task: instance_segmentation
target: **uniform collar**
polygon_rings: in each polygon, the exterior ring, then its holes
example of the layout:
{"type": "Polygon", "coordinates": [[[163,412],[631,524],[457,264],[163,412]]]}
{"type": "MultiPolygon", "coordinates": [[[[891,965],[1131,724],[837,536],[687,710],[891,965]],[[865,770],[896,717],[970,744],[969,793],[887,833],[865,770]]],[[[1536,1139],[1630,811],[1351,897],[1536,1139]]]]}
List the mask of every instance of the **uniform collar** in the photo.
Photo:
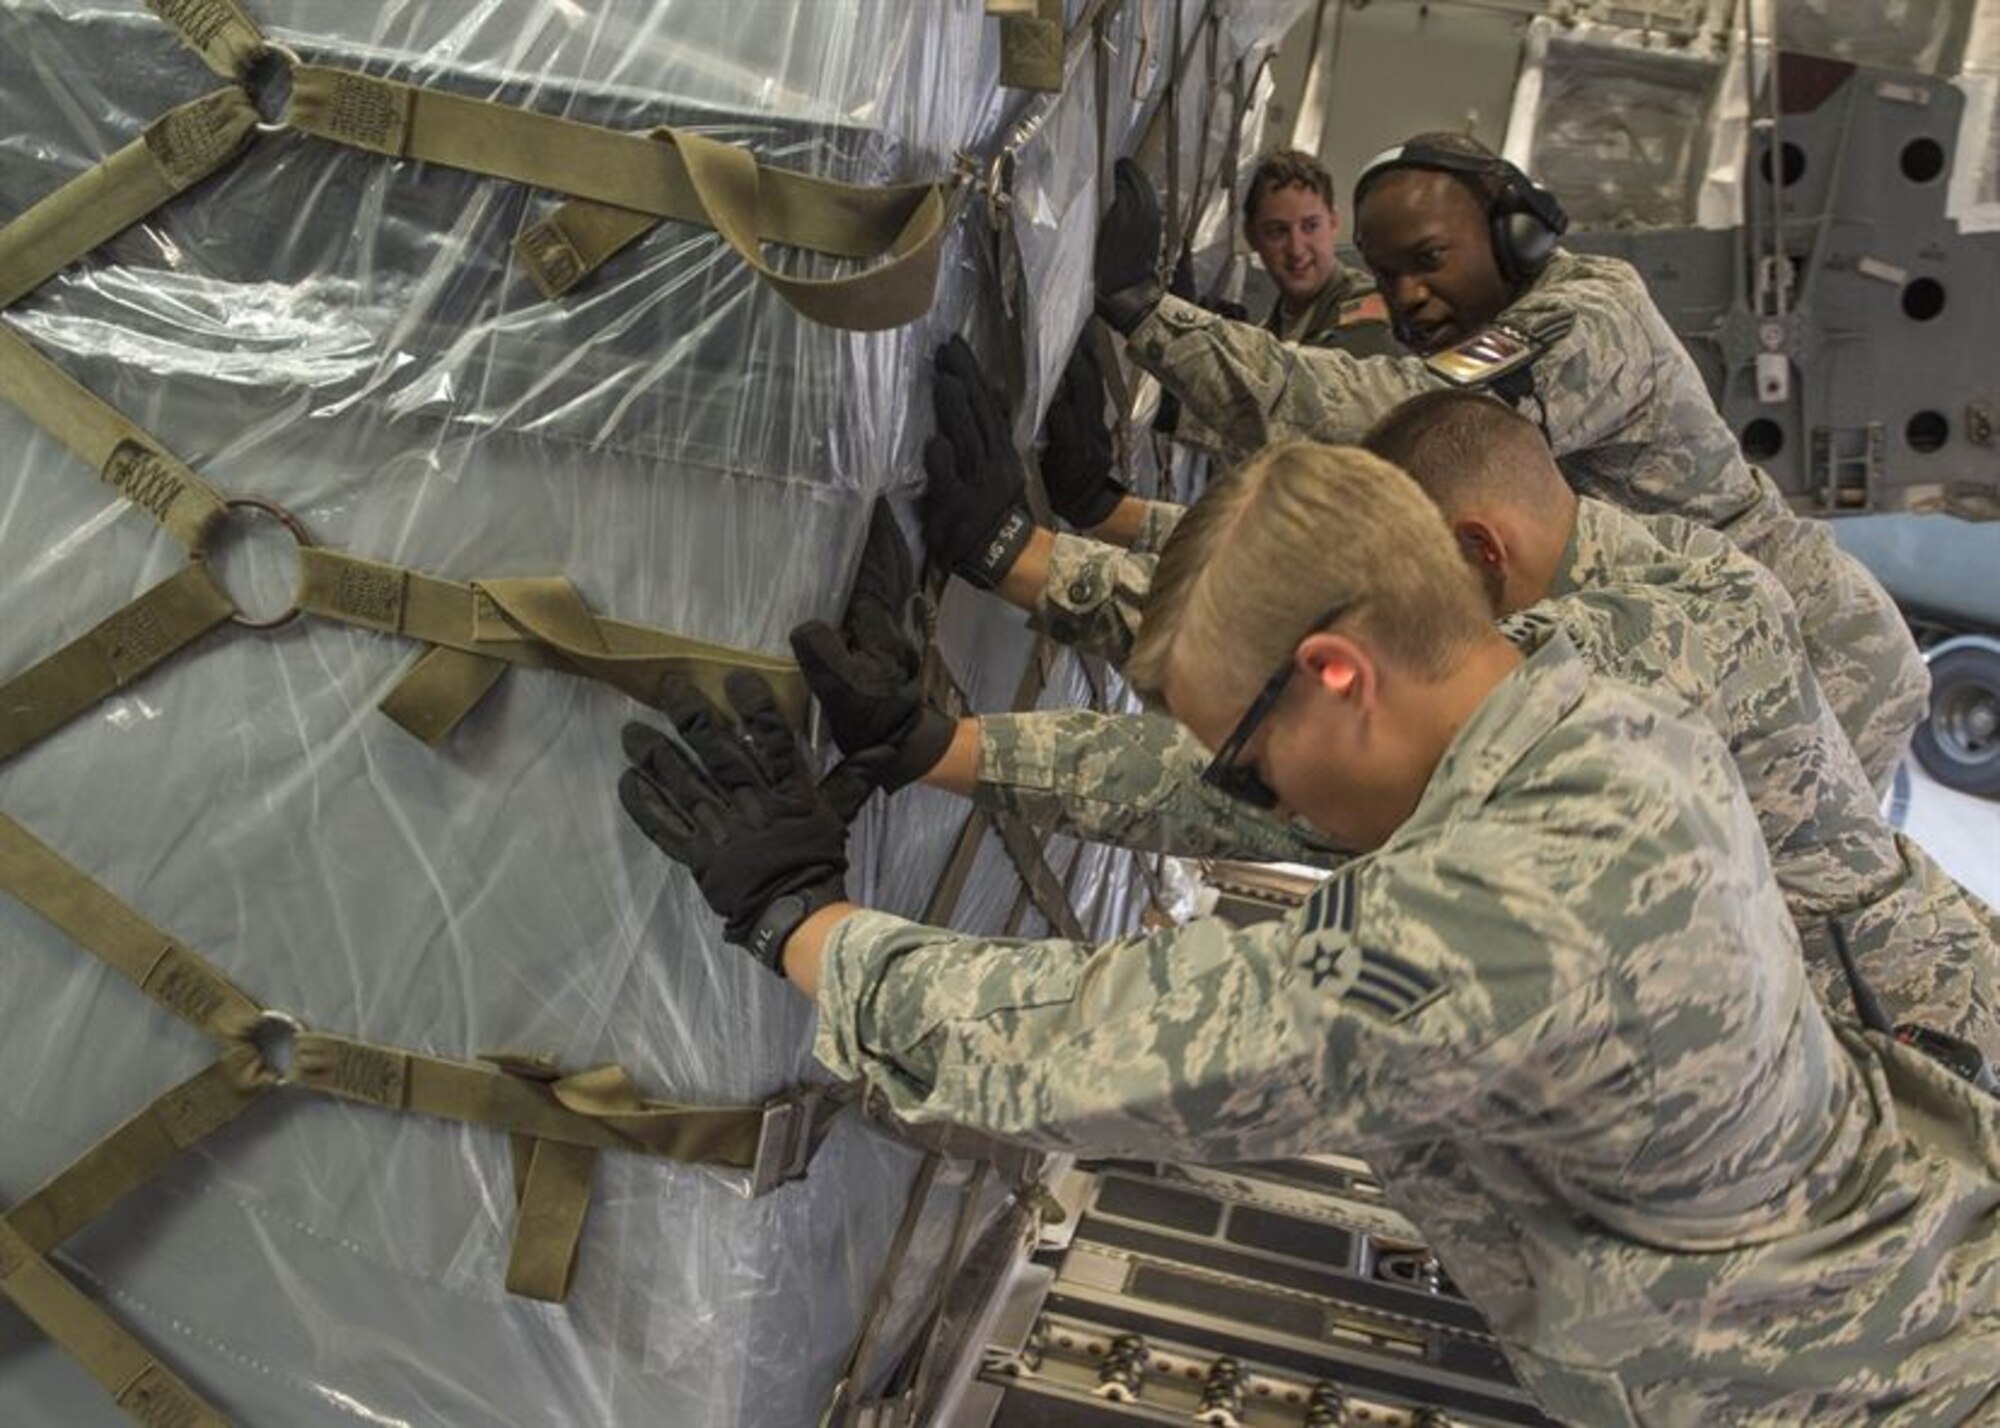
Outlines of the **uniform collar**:
{"type": "Polygon", "coordinates": [[[1265,324],[1266,329],[1282,339],[1287,331],[1296,331],[1303,339],[1339,326],[1340,307],[1352,296],[1355,274],[1349,267],[1336,261],[1335,270],[1301,318],[1294,322],[1287,322],[1283,293],[1277,296],[1265,324]]]}
{"type": "Polygon", "coordinates": [[[1551,598],[1610,583],[1613,572],[1629,563],[1635,552],[1657,545],[1648,531],[1628,514],[1607,503],[1587,496],[1578,498],[1576,519],[1546,597],[1551,598]]]}
{"type": "Polygon", "coordinates": [[[1591,673],[1566,633],[1552,626],[1523,629],[1515,642],[1527,658],[1496,686],[1450,743],[1404,829],[1440,823],[1485,804],[1505,777],[1582,701],[1591,673]]]}

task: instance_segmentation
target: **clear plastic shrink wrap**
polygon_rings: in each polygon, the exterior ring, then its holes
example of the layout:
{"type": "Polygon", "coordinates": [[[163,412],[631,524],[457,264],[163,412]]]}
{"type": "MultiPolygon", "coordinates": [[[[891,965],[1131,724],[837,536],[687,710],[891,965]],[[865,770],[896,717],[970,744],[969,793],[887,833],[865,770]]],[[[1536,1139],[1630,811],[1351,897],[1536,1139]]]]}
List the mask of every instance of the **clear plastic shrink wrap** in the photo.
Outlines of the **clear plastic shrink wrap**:
{"type": "MultiPolygon", "coordinates": [[[[635,132],[673,124],[751,149],[765,165],[868,185],[948,179],[968,154],[981,172],[1026,116],[1044,115],[1015,148],[1011,204],[996,208],[975,185],[954,208],[930,313],[890,332],[846,332],[801,318],[707,228],[667,221],[557,300],[527,281],[511,243],[561,196],[274,129],[237,160],[36,288],[0,320],[227,495],[277,502],[322,546],[462,582],[563,574],[596,614],[781,658],[794,623],[841,608],[872,497],[915,494],[936,343],[962,329],[998,362],[1003,321],[1022,331],[1022,433],[1029,431],[1089,310],[1089,235],[1109,155],[1135,149],[1165,90],[1172,4],[1130,0],[1105,25],[1114,111],[1099,122],[1095,53],[1081,45],[1060,97],[1000,87],[997,25],[974,0],[688,0],[353,4],[244,0],[263,32],[313,62],[635,132]],[[1026,275],[1004,317],[995,296],[996,215],[1026,275]]],[[[421,650],[411,639],[309,616],[268,632],[223,626],[0,765],[0,810],[255,997],[312,1028],[465,1062],[503,1047],[547,1055],[569,1071],[615,1062],[646,1096],[690,1104],[749,1104],[814,1079],[810,1005],[721,942],[716,919],[616,806],[620,724],[649,711],[603,682],[515,667],[433,748],[377,711],[421,650]]],[[[236,1423],[793,1425],[816,1422],[880,1279],[922,1153],[843,1112],[803,1178],[751,1199],[744,1175],[613,1150],[598,1155],[573,1286],[559,1305],[506,1293],[516,1173],[503,1131],[281,1091],[51,1252],[58,1268],[236,1423]]],[[[15,1205],[149,1101],[214,1058],[213,1046],[12,896],[0,900],[0,1208],[15,1205]]],[[[0,215],[12,218],[220,80],[137,0],[12,0],[0,9],[0,215]]],[[[187,563],[185,551],[21,410],[0,402],[0,680],[30,668],[187,563]]],[[[859,823],[852,888],[867,903],[919,914],[965,819],[965,805],[920,788],[872,805],[859,823]]],[[[0,1297],[0,1424],[124,1422],[108,1394],[0,1297]]],[[[938,639],[978,708],[1010,702],[1031,648],[1019,617],[953,590],[938,639]]],[[[286,606],[297,556],[279,525],[242,511],[214,564],[253,614],[286,606]]],[[[1180,1],[1185,44],[1220,75],[1297,13],[1298,0],[1180,1]]],[[[1046,853],[1095,930],[1128,928],[1144,895],[1129,857],[1052,840],[1046,853]]],[[[958,1218],[955,1192],[925,1209],[878,1365],[909,1340],[958,1218]]],[[[1045,926],[990,837],[953,920],[975,930],[1045,926]]],[[[1176,156],[1210,208],[1231,201],[1201,90],[1186,90],[1176,156]]],[[[775,267],[825,277],[856,265],[768,244],[775,267]]],[[[1085,683],[1065,657],[1044,702],[1081,702],[1085,683]]]]}

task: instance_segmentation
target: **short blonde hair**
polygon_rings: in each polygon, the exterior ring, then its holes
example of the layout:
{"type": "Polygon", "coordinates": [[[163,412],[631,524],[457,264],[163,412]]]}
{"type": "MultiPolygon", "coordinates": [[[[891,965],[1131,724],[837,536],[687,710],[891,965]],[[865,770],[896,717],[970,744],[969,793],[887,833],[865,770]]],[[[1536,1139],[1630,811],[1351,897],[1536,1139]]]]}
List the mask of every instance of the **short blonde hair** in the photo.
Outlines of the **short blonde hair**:
{"type": "Polygon", "coordinates": [[[1158,695],[1173,665],[1192,665],[1218,691],[1248,697],[1327,610],[1342,602],[1354,605],[1349,628],[1382,654],[1426,678],[1441,676],[1491,627],[1486,604],[1437,506],[1399,469],[1357,448],[1290,442],[1271,446],[1206,492],[1176,528],[1160,555],[1126,674],[1139,691],[1158,695]]]}

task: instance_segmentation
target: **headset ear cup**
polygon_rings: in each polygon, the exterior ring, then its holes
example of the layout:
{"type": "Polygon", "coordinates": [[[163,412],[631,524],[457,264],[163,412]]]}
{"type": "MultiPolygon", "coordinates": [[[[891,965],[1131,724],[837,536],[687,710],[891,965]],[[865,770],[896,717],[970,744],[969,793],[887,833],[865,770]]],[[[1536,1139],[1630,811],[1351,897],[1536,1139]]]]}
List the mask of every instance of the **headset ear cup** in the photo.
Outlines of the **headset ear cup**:
{"type": "Polygon", "coordinates": [[[1531,212],[1517,211],[1494,215],[1496,250],[1500,253],[1503,272],[1514,282],[1525,282],[1534,278],[1546,267],[1557,243],[1557,234],[1545,223],[1531,212]]]}
{"type": "Polygon", "coordinates": [[[1502,175],[1502,185],[1491,200],[1489,223],[1493,247],[1502,278],[1518,290],[1541,272],[1554,248],[1556,236],[1527,201],[1514,172],[1502,175]]]}

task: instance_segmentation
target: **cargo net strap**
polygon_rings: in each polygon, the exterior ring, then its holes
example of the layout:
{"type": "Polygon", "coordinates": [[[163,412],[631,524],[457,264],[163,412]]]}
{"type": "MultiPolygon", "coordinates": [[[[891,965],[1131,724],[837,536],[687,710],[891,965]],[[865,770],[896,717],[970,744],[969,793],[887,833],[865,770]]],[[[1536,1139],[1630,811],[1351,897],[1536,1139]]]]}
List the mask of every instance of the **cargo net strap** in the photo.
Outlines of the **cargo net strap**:
{"type": "MultiPolygon", "coordinates": [[[[701,225],[717,233],[765,285],[812,322],[869,332],[901,326],[927,313],[934,296],[941,243],[955,212],[964,172],[937,182],[864,187],[763,166],[747,150],[674,129],[631,133],[346,70],[296,64],[282,46],[272,45],[233,0],[148,0],[149,7],[217,72],[250,86],[256,69],[275,61],[290,69],[291,99],[280,125],[351,147],[452,167],[569,195],[574,199],[519,235],[515,249],[543,295],[553,298],[578,284],[611,256],[665,219],[701,225]],[[768,264],[761,250],[765,241],[872,264],[859,273],[827,278],[795,277],[768,264]]],[[[1060,85],[1060,0],[1042,0],[1055,5],[1056,81],[1060,85]]]]}
{"type": "Polygon", "coordinates": [[[235,79],[242,79],[268,46],[258,26],[231,0],[146,0],[147,7],[173,28],[180,39],[192,49],[218,74],[235,79]]]}
{"type": "Polygon", "coordinates": [[[940,253],[961,179],[879,187],[857,186],[763,166],[747,150],[679,130],[632,133],[339,69],[297,65],[284,124],[301,132],[371,152],[452,167],[581,198],[524,232],[516,249],[545,295],[566,291],[606,258],[664,219],[699,224],[721,235],[756,276],[803,316],[820,323],[858,331],[886,330],[910,322],[930,310],[940,253]],[[764,240],[877,264],[862,272],[835,278],[795,277],[773,268],[761,254],[764,240]]]}
{"type": "Polygon", "coordinates": [[[1001,46],[1000,83],[1004,86],[1050,92],[1063,89],[1065,64],[1064,0],[986,0],[985,12],[998,17],[1001,46]]]}
{"type": "MultiPolygon", "coordinates": [[[[1051,870],[1044,842],[1016,815],[977,808],[966,818],[922,917],[931,925],[948,925],[969,881],[987,832],[995,832],[1022,883],[1004,930],[1016,934],[1031,903],[1058,935],[1088,941],[1109,885],[1100,886],[1100,904],[1087,920],[1079,915],[1072,900],[1084,849],[1077,844],[1061,876],[1051,870]]],[[[1017,412],[1025,398],[1027,360],[1021,337],[1029,329],[1026,280],[1015,230],[1016,206],[1006,188],[1015,170],[1011,146],[991,168],[989,203],[997,283],[991,288],[999,305],[1008,411],[1017,412]]],[[[1140,145],[1165,144],[1171,178],[1178,171],[1179,89],[1203,46],[1213,59],[1219,39],[1219,15],[1211,10],[1192,39],[1181,38],[1178,17],[1166,92],[1140,145]]],[[[1132,487],[1131,395],[1109,332],[1093,321],[1079,340],[1097,344],[1119,414],[1117,446],[1126,485],[1132,487]]],[[[1177,181],[1169,184],[1168,218],[1181,238],[1167,243],[1162,264],[1190,247],[1200,212],[1217,190],[1204,180],[1184,196],[1177,181]]],[[[1017,710],[1034,709],[1045,693],[1059,655],[1053,641],[1040,634],[1009,706],[1017,710]]],[[[933,702],[955,716],[968,712],[965,695],[932,641],[927,642],[925,676],[933,702]]],[[[1030,510],[1039,525],[1054,524],[1032,451],[1022,452],[1030,510]]],[[[1111,45],[1095,43],[1100,150],[1104,150],[1111,45]]],[[[1071,38],[1072,49],[1103,30],[1117,6],[1099,2],[1088,7],[1071,38]]],[[[1165,916],[1160,859],[1134,860],[1154,913],[1165,916]]],[[[1096,660],[1080,661],[1094,708],[1111,707],[1105,672],[1096,660]]],[[[1039,0],[989,0],[988,11],[1006,19],[1024,16],[1039,0]]],[[[932,570],[925,591],[926,612],[934,622],[946,573],[932,570]]],[[[1033,136],[1049,116],[1047,109],[1028,116],[1016,129],[1015,147],[1033,136]]],[[[1203,179],[1210,165],[1205,136],[1210,126],[1204,113],[1196,176],[1203,179]]],[[[1233,100],[1231,134],[1240,132],[1244,100],[1239,83],[1233,100]]],[[[1155,448],[1161,471],[1171,470],[1162,438],[1155,448]]],[[[1208,92],[1209,106],[1223,99],[1221,85],[1208,92]]],[[[1111,154],[1100,152],[1100,172],[1108,171],[1111,154]]]]}
{"type": "MultiPolygon", "coordinates": [[[[801,1176],[850,1092],[845,1088],[803,1087],[758,1106],[693,1107],[646,1098],[616,1065],[569,1072],[542,1058],[503,1052],[463,1062],[317,1031],[264,1007],[201,956],[160,929],[12,820],[0,815],[0,886],[223,1048],[210,1068],[169,1090],[0,1218],[0,1292],[90,1372],[127,1414],[144,1424],[209,1425],[227,1421],[48,1259],[50,1252],[258,1102],[285,1088],[489,1127],[511,1136],[517,1213],[506,1287],[522,1296],[561,1301],[570,1287],[597,1154],[614,1149],[747,1172],[752,1194],[801,1176]]],[[[802,722],[807,690],[792,663],[595,615],[563,577],[462,583],[313,546],[300,523],[266,501],[226,495],[0,321],[0,396],[19,407],[188,551],[189,563],[65,645],[0,684],[0,761],[14,756],[227,623],[269,627],[306,613],[421,641],[429,648],[383,702],[384,712],[429,742],[443,737],[511,664],[594,677],[650,703],[668,674],[687,676],[714,696],[729,669],[751,668],[771,679],[787,716],[802,722]],[[291,608],[275,620],[250,619],[213,577],[206,555],[231,511],[248,507],[279,518],[299,541],[300,581],[291,608]]],[[[243,155],[259,118],[246,93],[231,87],[178,106],[147,127],[141,138],[49,194],[0,230],[0,306],[13,304],[107,240],[243,155]]],[[[213,19],[234,6],[158,5],[225,72],[259,51],[254,30],[213,19]]]]}
{"type": "Polygon", "coordinates": [[[94,628],[0,687],[0,759],[15,754],[225,622],[267,627],[303,613],[421,642],[429,648],[380,703],[384,714],[429,744],[441,741],[513,664],[594,678],[651,705],[669,675],[689,678],[719,703],[728,671],[746,668],[767,678],[785,715],[801,727],[809,693],[793,662],[593,614],[568,579],[558,576],[461,582],[313,545],[297,519],[264,501],[224,496],[156,440],[68,376],[4,323],[0,323],[0,392],[188,548],[191,564],[94,628]],[[251,620],[206,572],[206,550],[231,507],[264,512],[284,522],[299,544],[299,583],[291,608],[276,620],[251,620]]]}
{"type": "MultiPolygon", "coordinates": [[[[854,1097],[848,1087],[804,1087],[755,1106],[690,1106],[648,1098],[616,1064],[568,1072],[546,1057],[504,1051],[461,1061],[317,1030],[263,1006],[212,964],[4,815],[0,815],[0,887],[170,1012],[221,1046],[218,1062],[129,1120],[4,1218],[40,1255],[159,1174],[177,1154],[231,1122],[255,1100],[286,1087],[377,1107],[502,1130],[512,1136],[518,1211],[507,1285],[514,1293],[556,1302],[567,1295],[597,1152],[615,1150],[746,1172],[754,1195],[801,1176],[836,1113],[854,1097]]],[[[18,1285],[0,1268],[0,1289],[19,1300],[18,1285]]],[[[27,1280],[29,1298],[43,1293],[46,1275],[27,1280]]]]}

